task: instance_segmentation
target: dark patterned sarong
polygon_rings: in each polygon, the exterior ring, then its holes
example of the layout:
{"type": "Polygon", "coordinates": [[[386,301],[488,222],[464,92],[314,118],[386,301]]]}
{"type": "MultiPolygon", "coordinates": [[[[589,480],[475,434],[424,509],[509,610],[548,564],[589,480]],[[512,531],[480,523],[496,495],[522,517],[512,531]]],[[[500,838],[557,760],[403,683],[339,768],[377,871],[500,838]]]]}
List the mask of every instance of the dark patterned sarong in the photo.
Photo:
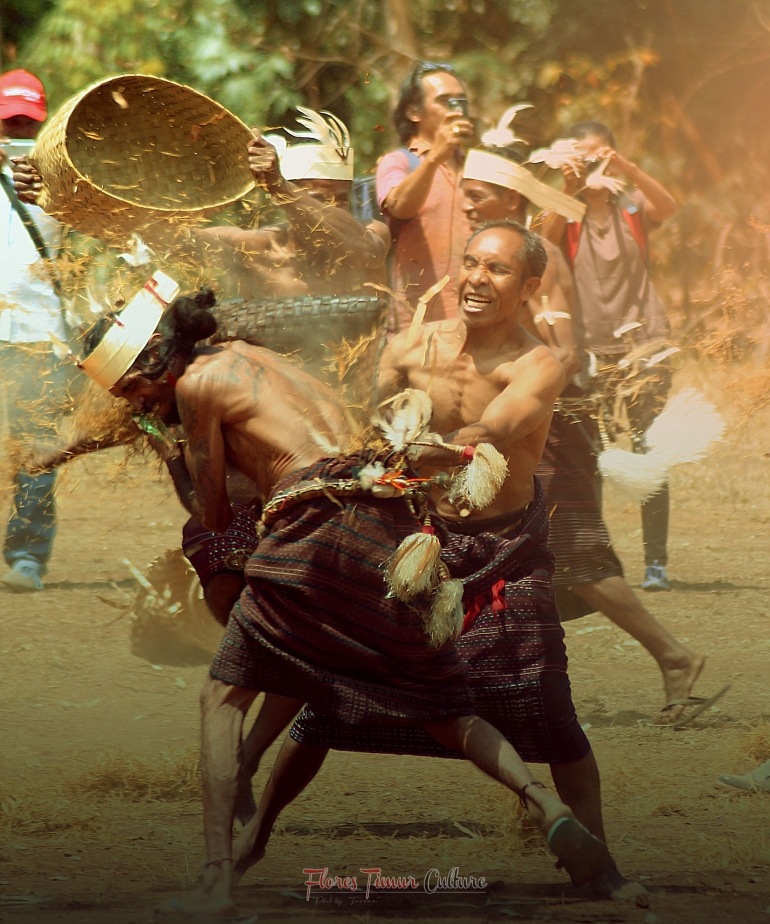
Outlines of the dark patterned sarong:
{"type": "MultiPolygon", "coordinates": [[[[536,480],[536,497],[526,509],[504,518],[446,524],[453,532],[445,543],[443,557],[454,577],[464,578],[466,588],[464,603],[468,615],[475,614],[473,623],[457,642],[457,649],[466,663],[476,713],[495,727],[510,741],[523,760],[538,763],[566,763],[581,760],[589,751],[589,743],[575,716],[567,673],[567,656],[552,587],[553,557],[547,547],[548,522],[542,489],[536,480]],[[498,533],[483,529],[492,524],[498,533]]],[[[309,745],[344,750],[457,758],[462,756],[440,745],[421,728],[347,727],[310,705],[300,714],[290,732],[293,739],[309,745]]]]}
{"type": "Polygon", "coordinates": [[[580,617],[594,611],[593,607],[569,589],[575,585],[594,583],[609,577],[624,575],[622,566],[612,547],[610,537],[602,517],[598,499],[597,481],[600,477],[592,445],[600,446],[597,424],[585,411],[567,414],[554,413],[543,455],[536,474],[542,482],[550,518],[549,547],[557,559],[553,581],[560,613],[563,621],[580,617]]]}
{"type": "MultiPolygon", "coordinates": [[[[247,585],[229,620],[222,643],[211,667],[212,676],[229,684],[295,697],[349,724],[422,725],[474,713],[464,665],[451,641],[437,649],[431,646],[419,610],[388,596],[382,566],[404,537],[419,527],[408,503],[402,499],[379,500],[364,494],[340,499],[323,496],[295,503],[280,514],[246,566],[247,585]]],[[[323,460],[280,482],[273,494],[318,478],[328,481],[351,477],[351,469],[361,461],[328,460],[323,460]]]]}
{"type": "Polygon", "coordinates": [[[223,573],[234,573],[242,575],[247,561],[253,553],[258,543],[256,524],[260,509],[260,505],[256,502],[252,505],[232,504],[233,520],[225,533],[210,532],[196,518],[190,518],[183,527],[182,540],[183,552],[198,574],[202,587],[206,588],[214,577],[223,573]]]}

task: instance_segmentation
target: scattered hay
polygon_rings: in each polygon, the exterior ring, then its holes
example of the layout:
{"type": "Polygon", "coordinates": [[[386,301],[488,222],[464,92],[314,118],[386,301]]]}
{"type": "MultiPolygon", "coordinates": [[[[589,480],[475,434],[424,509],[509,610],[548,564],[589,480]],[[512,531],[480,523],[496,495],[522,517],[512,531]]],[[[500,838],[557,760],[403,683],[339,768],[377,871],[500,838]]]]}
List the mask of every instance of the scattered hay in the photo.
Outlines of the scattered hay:
{"type": "Polygon", "coordinates": [[[54,832],[72,829],[95,830],[101,827],[98,812],[88,805],[70,800],[61,792],[52,792],[46,788],[28,786],[11,793],[7,786],[0,788],[0,829],[3,833],[5,841],[11,835],[29,835],[54,832]]]}
{"type": "Polygon", "coordinates": [[[726,383],[726,389],[734,399],[745,421],[759,411],[770,406],[770,364],[750,372],[745,366],[739,368],[738,374],[729,378],[726,383]]]}
{"type": "Polygon", "coordinates": [[[75,797],[98,796],[132,802],[165,802],[194,801],[200,799],[200,783],[199,758],[197,749],[191,749],[176,759],[165,754],[153,759],[146,759],[123,755],[109,755],[102,764],[86,771],[76,780],[67,784],[67,792],[75,797]]]}
{"type": "Polygon", "coordinates": [[[770,725],[763,725],[753,730],[745,739],[741,747],[741,752],[754,761],[760,764],[770,759],[770,725]]]}

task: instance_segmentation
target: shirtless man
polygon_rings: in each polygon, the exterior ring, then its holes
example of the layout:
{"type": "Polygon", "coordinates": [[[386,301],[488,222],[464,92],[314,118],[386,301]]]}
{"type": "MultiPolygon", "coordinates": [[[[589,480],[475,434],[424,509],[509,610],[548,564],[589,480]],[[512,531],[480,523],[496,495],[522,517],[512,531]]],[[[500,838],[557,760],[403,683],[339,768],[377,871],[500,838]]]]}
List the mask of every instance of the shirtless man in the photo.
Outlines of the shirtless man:
{"type": "MultiPolygon", "coordinates": [[[[434,410],[432,425],[448,442],[471,445],[491,441],[507,458],[510,473],[492,505],[463,517],[442,492],[433,496],[435,505],[451,532],[442,557],[453,575],[464,577],[466,618],[458,649],[468,665],[477,712],[498,728],[526,760],[549,764],[559,795],[596,837],[604,839],[598,771],[588,742],[575,717],[569,691],[563,636],[550,582],[554,562],[547,550],[547,517],[542,492],[533,476],[548,433],[554,399],[564,384],[564,372],[553,354],[518,324],[525,302],[535,294],[546,259],[539,239],[509,221],[483,228],[469,241],[458,280],[461,319],[425,325],[415,343],[407,347],[408,333],[398,335],[386,349],[381,365],[381,398],[408,386],[429,392],[434,410]]],[[[279,812],[307,786],[321,767],[329,748],[456,757],[448,747],[437,747],[421,729],[358,728],[344,725],[311,705],[301,715],[281,749],[255,818],[244,828],[234,848],[235,878],[239,878],[262,857],[279,812]]],[[[643,888],[622,878],[611,858],[589,884],[591,894],[646,902],[643,888]]],[[[423,474],[453,464],[444,449],[424,449],[415,464],[423,474]]]]}
{"type": "MultiPolygon", "coordinates": [[[[151,412],[168,424],[180,422],[188,439],[171,472],[181,493],[187,492],[204,526],[217,532],[228,528],[232,517],[225,480],[227,462],[251,480],[274,513],[246,570],[248,586],[234,609],[202,695],[202,765],[206,862],[202,885],[194,894],[173,900],[167,911],[194,919],[202,914],[225,917],[234,914],[232,827],[238,788],[242,720],[259,691],[294,696],[295,708],[305,702],[344,724],[421,727],[448,751],[462,754],[518,795],[575,882],[593,881],[612,862],[605,844],[582,826],[564,803],[536,782],[507,739],[474,713],[464,664],[451,640],[436,648],[428,639],[420,611],[387,594],[381,569],[403,539],[420,526],[404,497],[381,499],[363,492],[356,478],[362,464],[373,459],[371,450],[328,457],[328,445],[345,441],[344,412],[330,390],[270,351],[239,342],[197,350],[195,344],[211,334],[213,317],[191,299],[177,299],[150,335],[146,319],[97,326],[89,340],[83,369],[110,370],[109,380],[99,372],[101,384],[142,412],[151,412]]],[[[480,422],[457,433],[473,447],[492,435],[505,449],[522,440],[523,454],[510,457],[515,476],[529,485],[504,485],[505,507],[527,504],[532,495],[531,476],[564,373],[546,347],[520,342],[517,357],[528,384],[519,381],[511,365],[483,388],[487,398],[499,392],[480,422]],[[518,433],[509,420],[525,420],[518,433]]],[[[428,462],[445,467],[459,464],[456,448],[430,448],[428,462]]],[[[520,304],[516,274],[507,270],[504,307],[520,304]]],[[[484,294],[467,293],[469,313],[484,294]]],[[[468,396],[478,412],[485,395],[468,396]]]]}
{"type": "MultiPolygon", "coordinates": [[[[555,583],[562,618],[574,618],[598,610],[643,645],[658,663],[664,680],[665,704],[654,724],[668,725],[687,722],[684,714],[692,689],[706,658],[682,645],[644,607],[624,578],[622,567],[615,554],[595,496],[595,479],[599,477],[596,457],[588,443],[589,436],[599,443],[597,426],[590,414],[582,411],[578,427],[574,422],[577,411],[561,415],[557,410],[538,472],[552,513],[550,546],[556,557],[555,583]]],[[[564,255],[556,245],[544,239],[549,263],[536,296],[528,302],[529,312],[524,312],[521,324],[549,345],[564,365],[568,382],[562,395],[567,399],[583,394],[569,381],[581,366],[579,351],[583,348],[582,325],[576,305],[572,275],[564,255]],[[548,309],[543,308],[543,295],[548,298],[548,309]]],[[[473,229],[485,222],[506,219],[525,222],[528,201],[521,192],[538,183],[525,169],[498,153],[471,150],[464,172],[465,213],[473,229]]],[[[554,202],[558,208],[562,201],[558,195],[554,202]]],[[[691,705],[704,705],[694,699],[691,705]]]]}

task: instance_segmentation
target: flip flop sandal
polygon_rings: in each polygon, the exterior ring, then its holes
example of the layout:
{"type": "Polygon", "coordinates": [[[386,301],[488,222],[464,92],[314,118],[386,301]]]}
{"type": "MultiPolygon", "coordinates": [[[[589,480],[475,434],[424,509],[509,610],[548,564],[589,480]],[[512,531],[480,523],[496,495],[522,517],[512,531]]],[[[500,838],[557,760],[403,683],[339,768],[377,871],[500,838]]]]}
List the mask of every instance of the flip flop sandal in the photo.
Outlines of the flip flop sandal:
{"type": "Polygon", "coordinates": [[[258,920],[258,915],[246,916],[237,915],[221,916],[210,915],[198,912],[188,911],[182,908],[178,898],[174,897],[169,900],[170,914],[156,912],[156,921],[165,922],[170,918],[174,917],[193,924],[255,924],[258,920]]]}
{"type": "Polygon", "coordinates": [[[686,726],[714,704],[731,688],[731,684],[727,684],[720,691],[710,698],[692,697],[668,702],[662,711],[664,712],[668,709],[677,706],[693,707],[692,711],[674,723],[668,724],[647,722],[656,727],[674,729],[686,726]]]}
{"type": "Polygon", "coordinates": [[[579,822],[573,817],[562,817],[555,822],[547,834],[547,844],[558,860],[557,867],[563,867],[570,876],[573,884],[578,887],[596,878],[613,861],[605,843],[593,835],[579,822]]]}

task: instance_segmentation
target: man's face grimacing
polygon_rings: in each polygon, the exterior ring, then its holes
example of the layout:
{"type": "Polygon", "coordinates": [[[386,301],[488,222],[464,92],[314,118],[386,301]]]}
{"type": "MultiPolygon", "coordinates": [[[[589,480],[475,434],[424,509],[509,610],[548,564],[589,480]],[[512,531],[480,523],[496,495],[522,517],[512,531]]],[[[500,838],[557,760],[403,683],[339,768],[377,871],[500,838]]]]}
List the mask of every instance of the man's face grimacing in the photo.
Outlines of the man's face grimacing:
{"type": "Polygon", "coordinates": [[[513,229],[496,227],[479,233],[468,243],[458,277],[459,305],[461,316],[468,327],[477,327],[494,325],[509,320],[514,320],[522,304],[532,296],[540,285],[540,279],[534,276],[522,281],[523,265],[519,256],[524,243],[521,235],[513,229]]]}
{"type": "Polygon", "coordinates": [[[463,179],[462,186],[464,198],[463,210],[473,230],[484,222],[501,220],[511,218],[516,214],[520,202],[520,198],[517,192],[495,184],[483,181],[471,179],[463,179]]]}

